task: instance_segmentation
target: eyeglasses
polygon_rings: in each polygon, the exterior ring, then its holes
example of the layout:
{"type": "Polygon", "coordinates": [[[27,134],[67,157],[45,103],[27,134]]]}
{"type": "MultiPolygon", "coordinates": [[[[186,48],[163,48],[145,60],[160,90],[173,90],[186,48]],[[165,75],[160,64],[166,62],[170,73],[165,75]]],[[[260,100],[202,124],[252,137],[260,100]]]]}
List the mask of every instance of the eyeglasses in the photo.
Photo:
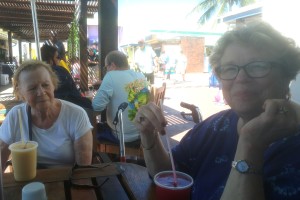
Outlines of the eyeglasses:
{"type": "Polygon", "coordinates": [[[237,76],[240,70],[243,68],[248,77],[253,78],[263,78],[267,76],[271,71],[274,66],[277,66],[281,64],[274,62],[259,61],[255,61],[242,66],[234,65],[227,65],[219,66],[216,68],[216,72],[219,78],[223,80],[234,80],[237,76]]]}

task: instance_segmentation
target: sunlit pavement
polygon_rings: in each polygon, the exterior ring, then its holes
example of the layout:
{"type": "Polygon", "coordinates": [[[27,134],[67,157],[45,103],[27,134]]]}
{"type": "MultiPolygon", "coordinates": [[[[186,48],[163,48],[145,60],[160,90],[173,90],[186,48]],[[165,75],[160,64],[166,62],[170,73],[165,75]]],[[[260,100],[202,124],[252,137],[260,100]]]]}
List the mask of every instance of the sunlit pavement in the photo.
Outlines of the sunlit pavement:
{"type": "MultiPolygon", "coordinates": [[[[192,121],[188,121],[182,118],[180,112],[184,111],[188,113],[190,111],[180,106],[180,102],[184,102],[198,106],[204,119],[222,110],[228,109],[230,107],[221,102],[215,102],[215,96],[221,91],[217,88],[208,88],[208,81],[209,73],[191,73],[186,75],[186,81],[179,80],[180,78],[175,75],[171,76],[171,80],[165,80],[161,77],[157,76],[155,80],[155,85],[160,85],[164,82],[166,82],[167,86],[164,103],[164,108],[165,116],[168,120],[168,124],[166,128],[167,132],[167,136],[171,138],[170,140],[171,146],[173,146],[178,143],[188,130],[192,128],[196,124],[192,121]]],[[[163,136],[163,141],[166,146],[165,136],[163,136]]]]}

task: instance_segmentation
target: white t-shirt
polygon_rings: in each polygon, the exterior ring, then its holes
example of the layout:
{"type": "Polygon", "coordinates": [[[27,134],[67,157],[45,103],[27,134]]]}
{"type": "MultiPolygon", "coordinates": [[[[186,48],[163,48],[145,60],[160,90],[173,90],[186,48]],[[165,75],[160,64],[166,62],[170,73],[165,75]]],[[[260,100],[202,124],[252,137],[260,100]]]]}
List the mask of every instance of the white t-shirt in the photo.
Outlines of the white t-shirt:
{"type": "MultiPolygon", "coordinates": [[[[117,124],[117,131],[115,130],[115,126],[113,125],[113,121],[116,115],[119,105],[124,102],[128,102],[128,94],[125,90],[125,85],[138,79],[145,79],[145,77],[142,73],[131,70],[115,70],[113,71],[109,71],[105,76],[97,93],[92,101],[93,109],[97,111],[102,111],[107,108],[106,114],[107,120],[108,125],[113,129],[113,132],[117,137],[120,132],[119,124],[117,124]]],[[[125,142],[129,142],[137,140],[139,136],[138,130],[131,120],[129,120],[128,115],[128,106],[122,114],[123,121],[124,139],[125,142]]]]}
{"type": "Polygon", "coordinates": [[[156,56],[156,54],[152,48],[153,47],[147,46],[145,46],[143,50],[139,48],[139,49],[136,50],[135,55],[135,61],[138,65],[139,69],[144,73],[153,73],[155,67],[154,63],[154,59],[156,56]]]}
{"type": "MultiPolygon", "coordinates": [[[[32,139],[38,143],[37,160],[39,165],[40,164],[48,167],[60,165],[71,165],[75,163],[74,142],[86,133],[92,128],[93,128],[84,109],[72,103],[62,100],[60,100],[62,104],[60,113],[55,123],[49,129],[42,129],[37,127],[32,124],[32,139]]],[[[21,135],[18,114],[18,109],[21,109],[22,124],[25,140],[29,140],[29,132],[27,110],[27,104],[23,103],[12,108],[7,115],[5,120],[0,128],[0,139],[7,144],[11,144],[17,141],[21,141],[21,135]]]]}

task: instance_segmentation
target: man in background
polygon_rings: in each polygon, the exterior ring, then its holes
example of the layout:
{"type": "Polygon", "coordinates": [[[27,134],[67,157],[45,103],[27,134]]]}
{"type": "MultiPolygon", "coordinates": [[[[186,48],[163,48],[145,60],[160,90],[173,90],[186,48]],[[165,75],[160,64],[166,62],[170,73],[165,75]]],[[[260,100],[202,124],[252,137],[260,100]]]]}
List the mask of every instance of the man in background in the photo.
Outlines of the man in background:
{"type": "MultiPolygon", "coordinates": [[[[123,53],[119,51],[112,51],[107,54],[105,61],[105,66],[107,69],[107,73],[106,73],[98,91],[97,92],[92,102],[93,110],[103,112],[106,108],[106,116],[108,125],[111,129],[113,133],[107,133],[107,132],[99,134],[100,140],[104,140],[119,144],[118,136],[120,132],[120,127],[114,124],[114,119],[118,111],[118,107],[124,102],[128,102],[128,93],[125,89],[125,86],[137,80],[141,79],[145,80],[145,76],[141,72],[137,72],[130,69],[128,63],[127,56],[123,53]]],[[[123,123],[124,139],[125,143],[131,142],[139,146],[140,143],[139,138],[139,134],[137,128],[132,121],[128,118],[128,109],[125,109],[123,116],[123,123]]]]}
{"type": "Polygon", "coordinates": [[[135,55],[135,62],[138,67],[138,68],[145,76],[148,82],[149,80],[150,84],[154,84],[154,75],[155,65],[157,57],[156,53],[154,51],[151,46],[146,45],[144,40],[142,39],[138,41],[138,46],[140,47],[136,50],[135,55]]]}
{"type": "Polygon", "coordinates": [[[187,65],[187,57],[184,55],[182,50],[181,50],[176,62],[176,73],[179,75],[181,75],[182,81],[185,81],[185,77],[187,65]]]}

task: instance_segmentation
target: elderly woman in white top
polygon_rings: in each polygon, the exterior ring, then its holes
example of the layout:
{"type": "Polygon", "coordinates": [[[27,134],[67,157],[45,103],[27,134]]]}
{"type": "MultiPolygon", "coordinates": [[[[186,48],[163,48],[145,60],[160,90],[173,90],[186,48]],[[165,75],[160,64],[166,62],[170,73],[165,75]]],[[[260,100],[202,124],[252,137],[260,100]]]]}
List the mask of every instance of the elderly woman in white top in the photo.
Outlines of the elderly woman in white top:
{"type": "Polygon", "coordinates": [[[31,60],[23,63],[17,70],[14,75],[14,80],[13,87],[15,96],[25,102],[12,108],[7,115],[0,129],[0,145],[2,152],[2,166],[8,158],[9,154],[8,146],[13,143],[21,140],[21,137],[18,114],[19,109],[21,113],[22,124],[25,140],[29,140],[31,131],[32,140],[39,143],[37,157],[38,166],[47,167],[51,167],[61,165],[72,165],[76,162],[77,164],[84,165],[91,164],[92,156],[92,135],[91,130],[92,126],[86,113],[81,107],[66,101],[54,98],[54,91],[58,85],[58,78],[49,65],[43,62],[31,60]]]}

